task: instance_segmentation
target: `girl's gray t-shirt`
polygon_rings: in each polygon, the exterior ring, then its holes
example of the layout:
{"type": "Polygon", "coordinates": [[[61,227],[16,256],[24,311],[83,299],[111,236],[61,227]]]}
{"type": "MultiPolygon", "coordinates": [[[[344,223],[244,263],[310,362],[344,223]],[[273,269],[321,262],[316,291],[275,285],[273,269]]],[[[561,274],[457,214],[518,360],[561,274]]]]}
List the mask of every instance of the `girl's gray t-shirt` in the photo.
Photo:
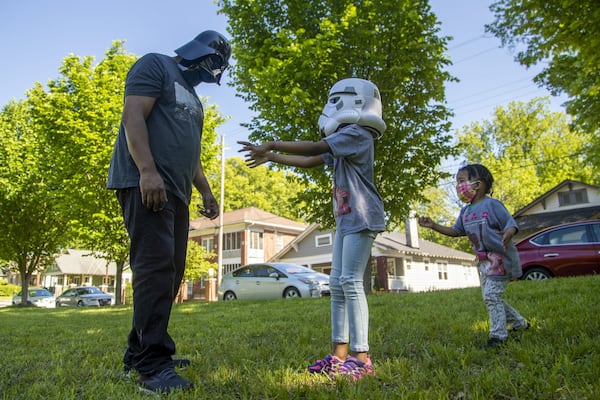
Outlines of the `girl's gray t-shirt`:
{"type": "Polygon", "coordinates": [[[374,184],[374,140],[372,134],[364,128],[354,123],[343,127],[323,139],[328,143],[332,153],[323,154],[324,163],[333,169],[333,208],[336,225],[336,229],[343,235],[368,230],[375,232],[385,231],[385,220],[383,202],[374,184]]]}
{"type": "Polygon", "coordinates": [[[511,240],[505,251],[502,242],[502,232],[512,227],[518,229],[518,225],[506,208],[499,200],[487,196],[475,204],[470,204],[462,208],[453,229],[460,236],[467,236],[471,243],[474,252],[478,255],[480,263],[484,262],[487,267],[486,274],[490,279],[499,279],[518,278],[523,274],[517,248],[511,240]]]}

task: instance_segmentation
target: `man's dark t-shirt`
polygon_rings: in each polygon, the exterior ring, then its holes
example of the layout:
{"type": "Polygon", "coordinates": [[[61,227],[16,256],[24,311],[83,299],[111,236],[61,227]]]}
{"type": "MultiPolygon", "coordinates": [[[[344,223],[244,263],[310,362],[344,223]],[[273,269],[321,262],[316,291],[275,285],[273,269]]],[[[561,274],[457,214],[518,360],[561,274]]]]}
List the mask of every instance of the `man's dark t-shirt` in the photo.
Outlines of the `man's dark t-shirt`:
{"type": "MultiPolygon", "coordinates": [[[[184,79],[174,59],[168,56],[152,53],[141,57],[132,67],[127,76],[125,87],[125,96],[132,95],[153,97],[157,99],[146,121],[150,147],[157,169],[164,181],[166,190],[174,194],[188,205],[191,197],[193,178],[199,165],[200,147],[204,115],[202,105],[194,90],[184,79]]],[[[139,172],[129,152],[123,124],[121,123],[109,170],[107,188],[112,189],[119,189],[139,186],[139,172]]]]}

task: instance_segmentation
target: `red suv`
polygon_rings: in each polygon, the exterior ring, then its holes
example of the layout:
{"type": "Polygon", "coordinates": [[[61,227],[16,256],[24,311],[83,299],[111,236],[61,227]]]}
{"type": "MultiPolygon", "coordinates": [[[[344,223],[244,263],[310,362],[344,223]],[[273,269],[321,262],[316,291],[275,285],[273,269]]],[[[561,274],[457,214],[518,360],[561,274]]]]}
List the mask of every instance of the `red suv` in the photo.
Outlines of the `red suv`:
{"type": "Polygon", "coordinates": [[[600,273],[600,221],[594,220],[559,225],[544,229],[516,243],[523,269],[523,275],[521,279],[530,280],[540,280],[552,277],[583,275],[600,273]]]}

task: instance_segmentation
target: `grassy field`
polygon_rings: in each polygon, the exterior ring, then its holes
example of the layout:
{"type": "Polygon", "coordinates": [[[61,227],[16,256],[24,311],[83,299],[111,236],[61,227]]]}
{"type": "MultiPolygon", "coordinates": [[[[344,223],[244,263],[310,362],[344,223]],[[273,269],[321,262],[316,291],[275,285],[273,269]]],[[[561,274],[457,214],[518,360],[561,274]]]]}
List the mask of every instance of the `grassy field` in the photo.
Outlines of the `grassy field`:
{"type": "MultiPolygon", "coordinates": [[[[505,298],[528,318],[532,329],[520,333],[499,351],[484,351],[477,348],[487,340],[488,328],[487,315],[478,288],[424,293],[381,294],[368,296],[371,313],[370,346],[377,375],[354,383],[341,379],[333,381],[305,372],[306,365],[330,351],[329,298],[251,302],[187,303],[174,306],[170,331],[178,345],[178,356],[190,358],[193,365],[179,372],[195,384],[194,391],[169,395],[173,399],[367,399],[600,399],[600,276],[511,283],[505,298]]],[[[122,377],[121,359],[130,325],[131,307],[120,306],[100,309],[45,309],[10,307],[0,309],[0,399],[137,399],[152,397],[139,392],[134,380],[122,377]]]]}

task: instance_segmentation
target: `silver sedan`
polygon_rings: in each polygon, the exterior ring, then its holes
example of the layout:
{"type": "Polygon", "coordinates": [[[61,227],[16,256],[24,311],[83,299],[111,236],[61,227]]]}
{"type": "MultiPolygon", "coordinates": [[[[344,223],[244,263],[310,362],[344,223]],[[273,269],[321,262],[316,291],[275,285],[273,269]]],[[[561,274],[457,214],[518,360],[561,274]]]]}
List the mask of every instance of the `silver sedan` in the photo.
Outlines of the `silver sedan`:
{"type": "Polygon", "coordinates": [[[69,289],[56,298],[56,307],[69,306],[75,306],[79,307],[90,306],[110,306],[114,301],[114,295],[106,293],[94,286],[81,286],[69,289]]]}
{"type": "Polygon", "coordinates": [[[219,299],[224,300],[247,299],[264,299],[330,296],[329,283],[329,276],[301,265],[286,263],[261,263],[246,265],[224,275],[219,288],[219,299]]]}

